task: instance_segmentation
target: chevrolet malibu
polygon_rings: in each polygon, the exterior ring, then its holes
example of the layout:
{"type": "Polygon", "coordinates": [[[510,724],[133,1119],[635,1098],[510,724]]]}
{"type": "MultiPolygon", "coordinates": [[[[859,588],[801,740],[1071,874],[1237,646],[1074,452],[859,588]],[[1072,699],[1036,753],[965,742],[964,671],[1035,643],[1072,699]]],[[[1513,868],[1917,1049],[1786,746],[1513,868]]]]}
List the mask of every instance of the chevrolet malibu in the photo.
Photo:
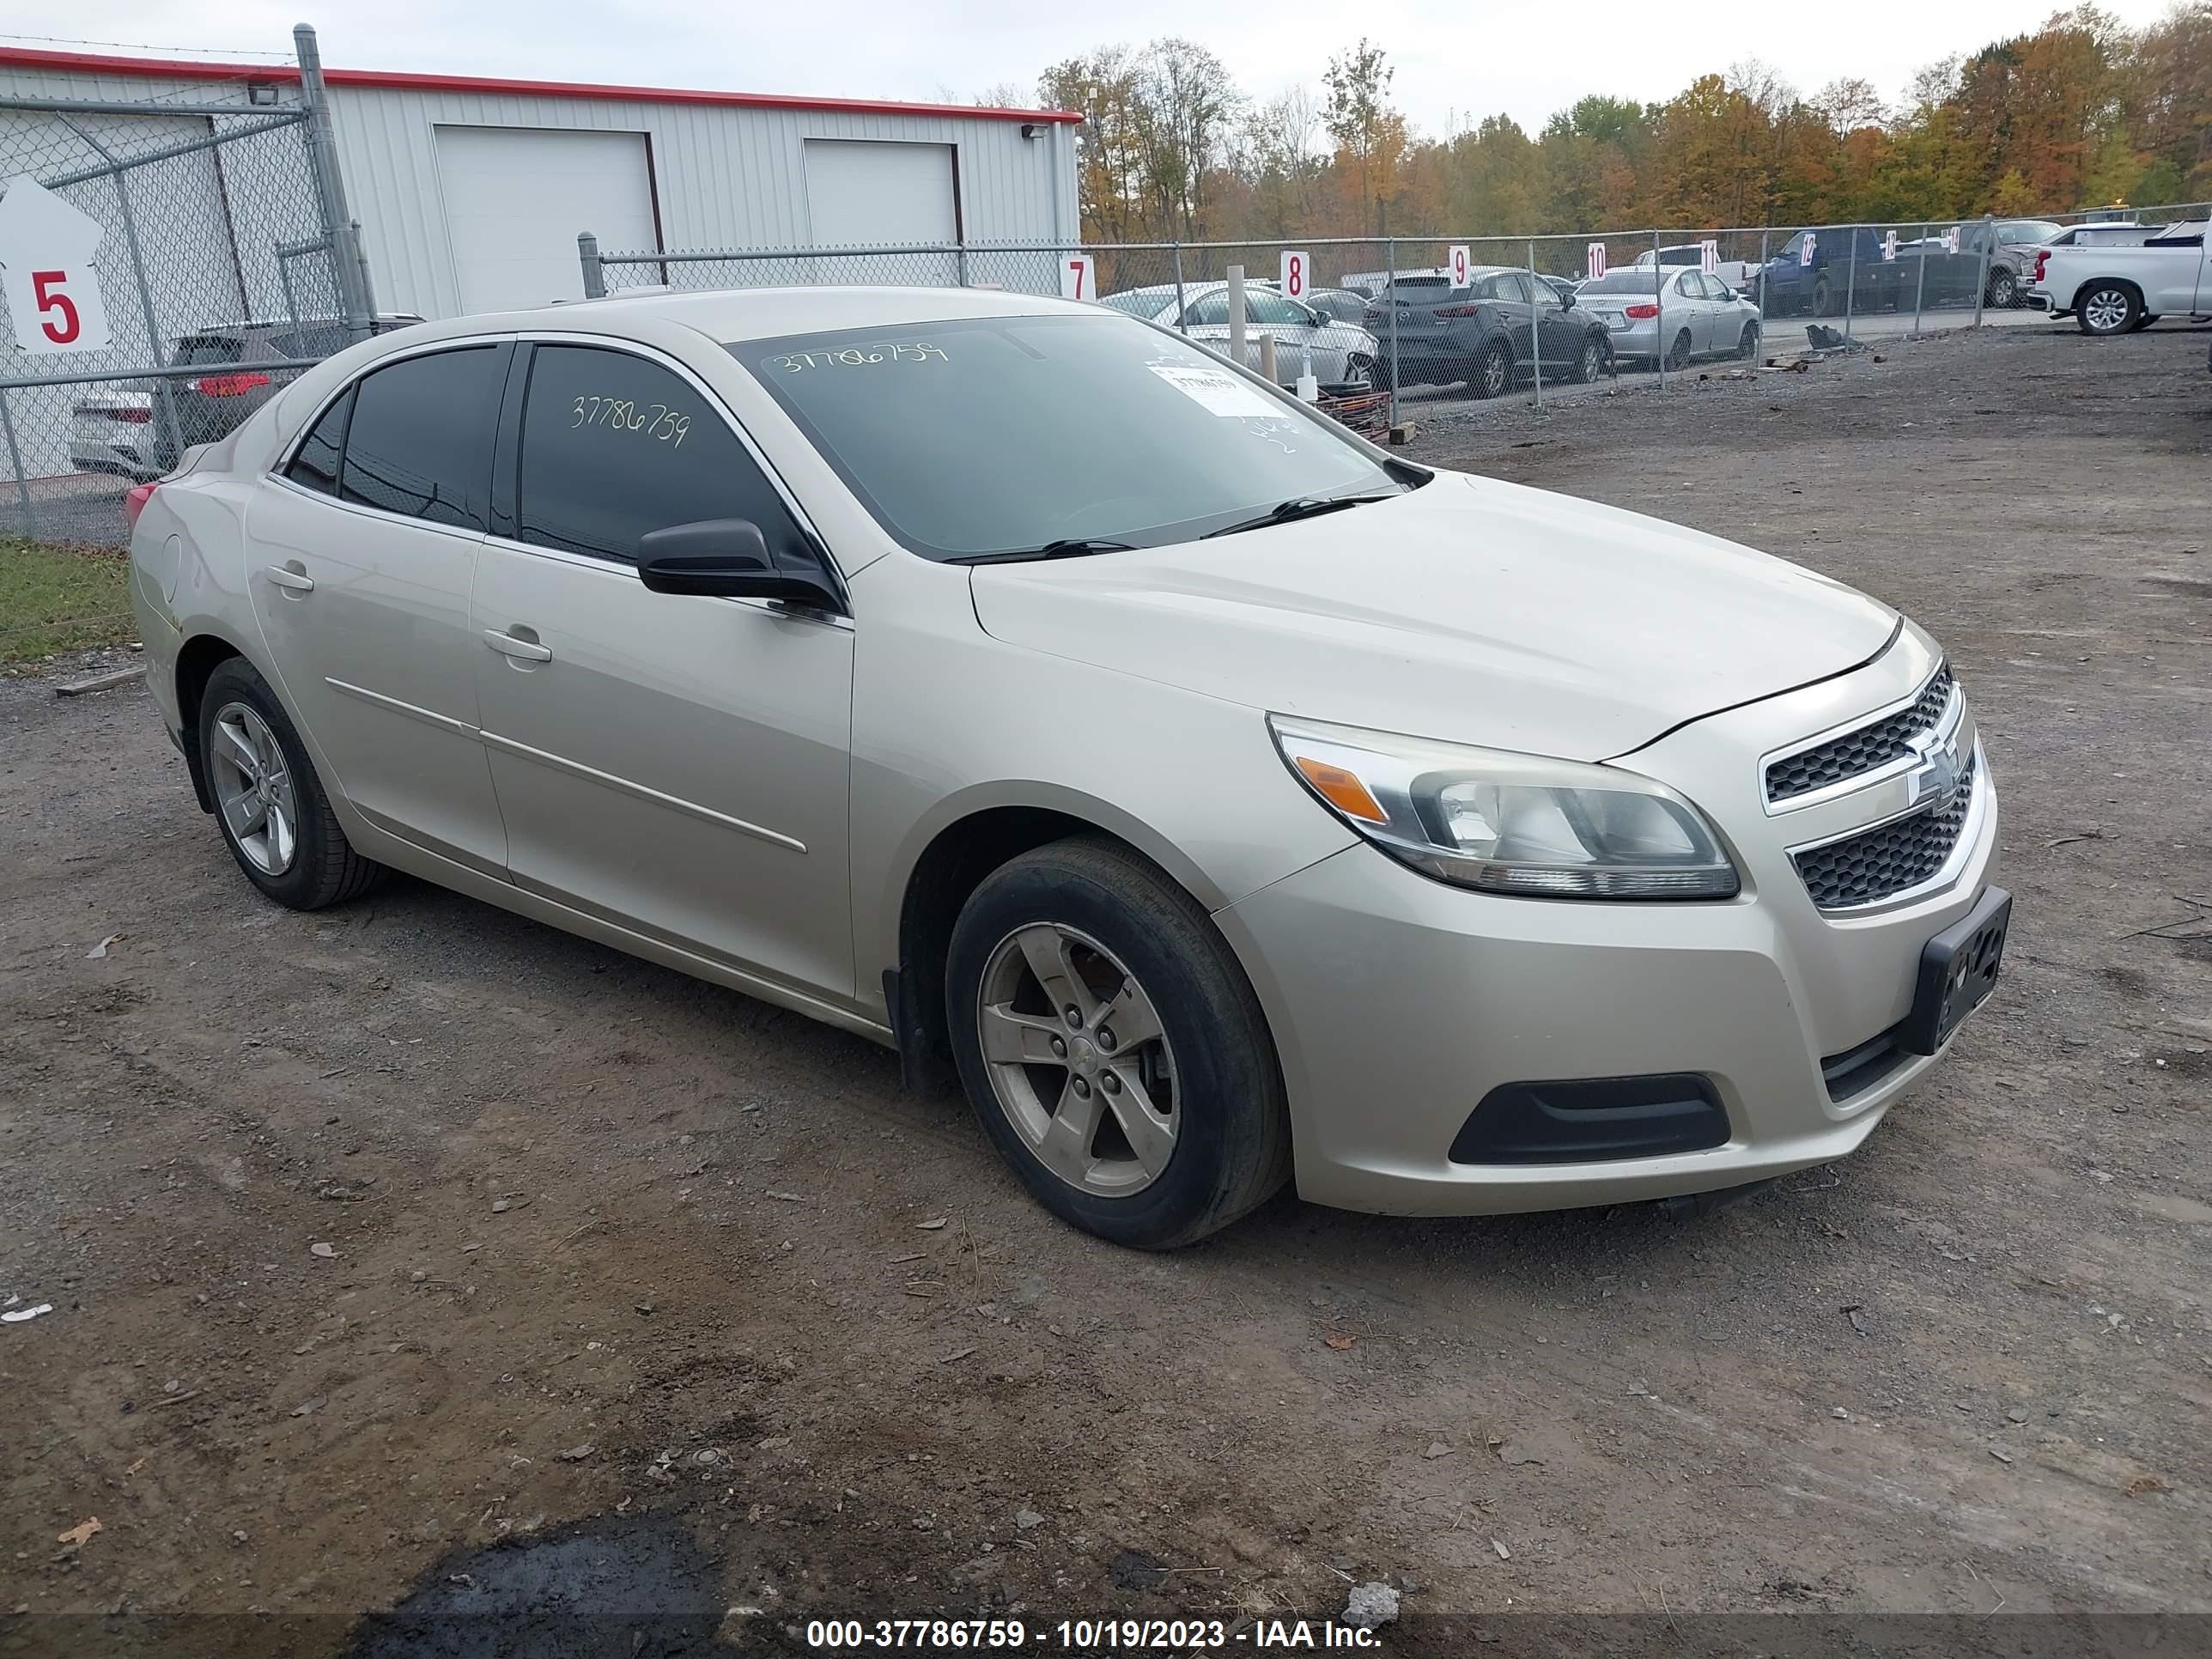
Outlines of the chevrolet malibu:
{"type": "Polygon", "coordinates": [[[1882,604],[1787,562],[1639,515],[1397,459],[1176,334],[1099,307],[980,291],[811,289],[650,295],[409,328],[335,356],[135,500],[132,588],[161,714],[243,876],[271,901],[307,910],[354,898],[395,869],[828,1022],[896,1049],[917,1087],[956,1079],[1022,1184],[1069,1223],[1126,1245],[1170,1248],[1218,1230],[1291,1180],[1309,1200],[1387,1213],[1484,1214],[1735,1188],[1850,1152],[1929,1068],[1995,981],[2010,904],[1994,877],[1997,808],[1972,712],[1935,641],[1882,604]]]}

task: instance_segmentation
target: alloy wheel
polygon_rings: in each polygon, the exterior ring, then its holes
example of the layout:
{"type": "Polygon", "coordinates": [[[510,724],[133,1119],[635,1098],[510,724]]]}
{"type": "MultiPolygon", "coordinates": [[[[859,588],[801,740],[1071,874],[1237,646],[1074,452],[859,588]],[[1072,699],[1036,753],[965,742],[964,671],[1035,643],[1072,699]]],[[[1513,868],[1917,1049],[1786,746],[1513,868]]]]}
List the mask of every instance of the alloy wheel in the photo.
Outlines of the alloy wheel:
{"type": "Polygon", "coordinates": [[[984,968],[976,1014],[979,1046],[998,1107],[1037,1160],[1070,1187],[1103,1197],[1129,1197],[1144,1190],[1161,1176],[1174,1152],[1182,1122],[1176,1069],[1158,1011],[1134,975],[1097,939],[1063,925],[1039,921],[1017,928],[995,946],[984,968]]]}
{"type": "Polygon", "coordinates": [[[1504,394],[1507,388],[1510,368],[1505,353],[1494,348],[1485,354],[1477,368],[1477,391],[1480,398],[1493,398],[1504,394]]]}
{"type": "Polygon", "coordinates": [[[212,726],[210,759],[213,786],[224,821],[241,853],[255,868],[269,877],[283,876],[291,866],[297,854],[298,810],[292,777],[281,745],[260,713],[245,702],[233,701],[218,710],[212,726]]]}
{"type": "Polygon", "coordinates": [[[2113,332],[2123,327],[2128,320],[2130,306],[2127,296],[2118,289],[2106,288],[2094,290],[2083,303],[2082,314],[2092,331],[2097,332],[2113,332]]]}

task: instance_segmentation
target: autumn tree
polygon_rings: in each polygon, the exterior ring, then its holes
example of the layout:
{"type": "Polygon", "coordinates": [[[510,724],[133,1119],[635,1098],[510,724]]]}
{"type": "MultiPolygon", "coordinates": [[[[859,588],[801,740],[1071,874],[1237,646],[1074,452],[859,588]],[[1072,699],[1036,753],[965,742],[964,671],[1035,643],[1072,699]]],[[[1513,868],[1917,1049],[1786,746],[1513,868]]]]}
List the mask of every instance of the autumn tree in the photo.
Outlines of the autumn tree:
{"type": "Polygon", "coordinates": [[[1370,206],[1378,235],[1387,230],[1387,204],[1397,192],[1399,167],[1408,137],[1406,121],[1389,101],[1389,88],[1395,71],[1385,63],[1385,52],[1363,38],[1353,49],[1330,58],[1324,76],[1327,94],[1322,118],[1337,146],[1338,162],[1356,185],[1358,218],[1364,221],[1370,206]]]}

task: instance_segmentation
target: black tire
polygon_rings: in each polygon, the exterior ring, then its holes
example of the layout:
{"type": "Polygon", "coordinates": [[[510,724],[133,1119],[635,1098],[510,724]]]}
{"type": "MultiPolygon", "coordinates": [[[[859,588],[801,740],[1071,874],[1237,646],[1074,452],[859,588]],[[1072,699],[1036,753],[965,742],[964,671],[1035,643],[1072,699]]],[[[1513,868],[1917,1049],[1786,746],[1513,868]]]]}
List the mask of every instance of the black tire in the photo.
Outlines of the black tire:
{"type": "Polygon", "coordinates": [[[2160,320],[2160,315],[2146,313],[2130,325],[2130,331],[2139,331],[2148,327],[2160,320]]]}
{"type": "Polygon", "coordinates": [[[1510,389],[1513,374],[1511,354],[1503,343],[1493,343],[1482,349],[1477,356],[1468,379],[1470,393],[1476,399],[1492,399],[1504,395],[1510,389]]]}
{"type": "Polygon", "coordinates": [[[1748,362],[1756,360],[1759,355],[1762,336],[1759,324],[1754,320],[1746,321],[1741,335],[1736,354],[1739,360],[1748,362]]]}
{"type": "Polygon", "coordinates": [[[2142,301],[2131,287],[2108,279],[2094,279],[2075,295],[2074,311],[2080,331],[2094,336],[2107,337],[2135,330],[2146,312],[2142,301]]]}
{"type": "Polygon", "coordinates": [[[1676,337],[1666,353],[1664,367],[1669,372],[1677,372],[1687,367],[1692,356],[1691,333],[1685,329],[1676,337]]]}
{"type": "Polygon", "coordinates": [[[242,704],[258,714],[281,750],[295,801],[296,824],[293,857],[281,873],[270,874],[250,856],[222,806],[219,789],[215,816],[225,842],[245,875],[262,893],[281,904],[297,910],[316,910],[362,896],[377,885],[387,873],[384,866],[359,854],[348,842],[289,715],[262,677],[243,657],[221,662],[210,677],[201,696],[197,738],[204,771],[213,789],[218,771],[215,757],[217,722],[226,709],[242,704]]]}
{"type": "Polygon", "coordinates": [[[1142,857],[1105,837],[1075,836],[1021,854],[988,876],[966,902],[952,933],[946,970],[947,1021],[960,1076],[981,1127],[1031,1196],[1066,1223],[1115,1243],[1146,1249],[1176,1249],[1219,1230],[1266,1200],[1286,1182],[1291,1170],[1288,1114],[1275,1049],[1257,999],[1230,949],[1197,902],[1142,857]],[[986,969],[1000,945],[1018,930],[1041,922],[1078,930],[1112,952],[1152,1000],[1174,1057],[1176,1128],[1172,1152],[1151,1183],[1127,1196],[1102,1196],[1060,1177],[1033,1152],[996,1096],[978,1035],[986,969]]]}
{"type": "Polygon", "coordinates": [[[2021,290],[2016,276],[2012,271],[2000,268],[1991,272],[1985,298],[1987,305],[1991,308],[2006,309],[2014,308],[2021,303],[2021,290]]]}
{"type": "Polygon", "coordinates": [[[1835,314],[1833,292],[1826,277],[1816,279],[1813,290],[1811,304],[1813,314],[1821,318],[1835,314]]]}
{"type": "Polygon", "coordinates": [[[1601,335],[1593,334],[1585,338],[1571,374],[1573,383],[1585,385],[1593,383],[1602,375],[1611,356],[1609,341],[1601,335]]]}

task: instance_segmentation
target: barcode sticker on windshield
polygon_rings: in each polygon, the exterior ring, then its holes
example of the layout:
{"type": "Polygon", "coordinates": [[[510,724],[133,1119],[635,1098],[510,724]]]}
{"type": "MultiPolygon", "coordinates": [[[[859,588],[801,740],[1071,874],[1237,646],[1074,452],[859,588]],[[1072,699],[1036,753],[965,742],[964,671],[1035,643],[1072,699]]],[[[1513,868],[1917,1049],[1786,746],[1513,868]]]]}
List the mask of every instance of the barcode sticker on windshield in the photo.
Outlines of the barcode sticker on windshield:
{"type": "Polygon", "coordinates": [[[1196,365],[1156,362],[1147,365],[1155,374],[1217,416],[1281,418],[1285,411],[1230,372],[1196,365]]]}

